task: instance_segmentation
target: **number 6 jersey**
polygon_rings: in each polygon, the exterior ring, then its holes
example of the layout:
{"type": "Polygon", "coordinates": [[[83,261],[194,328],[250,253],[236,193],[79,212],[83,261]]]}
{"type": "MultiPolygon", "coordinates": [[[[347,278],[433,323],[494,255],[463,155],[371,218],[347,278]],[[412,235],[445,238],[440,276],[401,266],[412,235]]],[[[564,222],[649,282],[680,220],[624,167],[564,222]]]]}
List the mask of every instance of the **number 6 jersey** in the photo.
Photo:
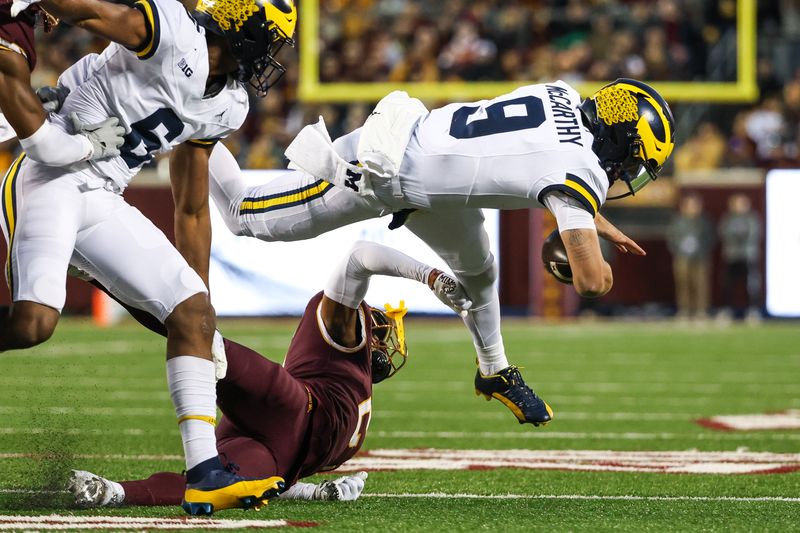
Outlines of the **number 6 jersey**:
{"type": "Polygon", "coordinates": [[[578,108],[581,96],[562,80],[553,83],[525,86],[503,96],[470,104],[456,103],[432,111],[420,121],[405,153],[400,173],[400,180],[405,198],[417,207],[427,208],[463,206],[508,209],[531,207],[550,191],[561,191],[577,199],[593,216],[605,200],[609,181],[592,149],[593,136],[583,124],[578,108]]]}
{"type": "Polygon", "coordinates": [[[205,30],[198,25],[181,3],[173,0],[139,0],[133,5],[144,14],[148,32],[146,41],[138,50],[130,50],[113,42],[100,54],[86,56],[62,74],[58,84],[67,86],[71,92],[59,114],[52,121],[69,131],[68,117],[74,111],[84,124],[98,123],[112,116],[117,116],[127,132],[120,156],[109,160],[76,164],[70,169],[92,177],[112,180],[120,190],[157,154],[168,152],[175,146],[187,141],[209,145],[237,130],[249,112],[247,91],[235,80],[229,79],[227,85],[214,96],[204,98],[209,67],[205,30]]]}

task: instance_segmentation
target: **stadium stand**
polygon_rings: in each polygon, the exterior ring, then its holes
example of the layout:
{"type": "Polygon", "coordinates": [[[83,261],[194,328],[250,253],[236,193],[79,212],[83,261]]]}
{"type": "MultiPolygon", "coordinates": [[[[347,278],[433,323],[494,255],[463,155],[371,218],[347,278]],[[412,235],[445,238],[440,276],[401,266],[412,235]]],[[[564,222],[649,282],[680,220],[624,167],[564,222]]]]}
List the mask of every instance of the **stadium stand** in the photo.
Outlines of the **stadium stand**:
{"type": "MultiPolygon", "coordinates": [[[[734,80],[736,0],[571,0],[463,1],[435,2],[387,0],[322,0],[320,16],[320,82],[423,81],[519,81],[563,79],[567,81],[604,80],[625,77],[652,80],[734,80]]],[[[758,11],[759,60],[757,70],[761,99],[754,104],[730,106],[698,106],[699,112],[675,114],[694,118],[682,121],[675,164],[695,168],[791,166],[799,161],[800,69],[789,59],[800,50],[800,6],[794,1],[759,2],[758,11]]],[[[302,126],[322,114],[335,137],[362,123],[370,103],[308,105],[297,100],[297,50],[284,50],[281,60],[288,64],[288,75],[266,100],[253,100],[254,110],[241,133],[229,141],[241,164],[250,168],[274,168],[283,164],[283,149],[302,126]]],[[[105,43],[64,25],[41,39],[42,58],[33,79],[35,85],[53,84],[59,73],[84,54],[101,50],[105,43]]],[[[1,147],[0,168],[17,146],[10,144],[1,147]]]]}

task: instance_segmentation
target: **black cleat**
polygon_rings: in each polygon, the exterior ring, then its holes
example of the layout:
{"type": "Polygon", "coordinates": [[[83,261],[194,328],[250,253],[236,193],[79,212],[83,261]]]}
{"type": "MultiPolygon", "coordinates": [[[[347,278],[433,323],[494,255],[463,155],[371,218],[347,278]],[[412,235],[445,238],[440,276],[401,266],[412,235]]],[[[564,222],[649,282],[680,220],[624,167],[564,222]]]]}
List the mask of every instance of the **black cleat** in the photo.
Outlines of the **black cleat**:
{"type": "Polygon", "coordinates": [[[534,392],[524,381],[518,367],[512,365],[493,375],[483,376],[478,369],[475,380],[476,395],[483,395],[488,401],[495,398],[505,404],[517,418],[520,424],[529,423],[538,426],[547,424],[553,417],[553,412],[550,406],[538,396],[534,392]]]}

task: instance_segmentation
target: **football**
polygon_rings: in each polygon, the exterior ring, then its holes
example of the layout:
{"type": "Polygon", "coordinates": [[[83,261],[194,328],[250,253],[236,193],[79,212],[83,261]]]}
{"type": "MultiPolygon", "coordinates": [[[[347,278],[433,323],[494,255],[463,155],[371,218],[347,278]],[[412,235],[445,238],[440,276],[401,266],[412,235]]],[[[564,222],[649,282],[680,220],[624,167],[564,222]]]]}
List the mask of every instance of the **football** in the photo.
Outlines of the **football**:
{"type": "Polygon", "coordinates": [[[566,284],[573,284],[572,273],[565,247],[558,230],[556,229],[550,233],[543,243],[541,254],[545,269],[559,281],[566,284]]]}

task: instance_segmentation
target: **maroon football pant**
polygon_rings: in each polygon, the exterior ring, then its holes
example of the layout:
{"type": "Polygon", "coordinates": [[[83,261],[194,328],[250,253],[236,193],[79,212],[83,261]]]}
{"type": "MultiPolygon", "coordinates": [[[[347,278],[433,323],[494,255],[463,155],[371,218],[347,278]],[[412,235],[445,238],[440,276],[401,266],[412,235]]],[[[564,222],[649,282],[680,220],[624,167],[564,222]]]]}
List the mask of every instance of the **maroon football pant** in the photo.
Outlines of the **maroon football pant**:
{"type": "MultiPolygon", "coordinates": [[[[305,386],[278,364],[269,360],[252,350],[229,340],[225,340],[228,363],[227,377],[217,383],[217,402],[223,414],[217,429],[217,447],[223,463],[234,463],[240,467],[239,474],[249,478],[284,477],[292,468],[296,457],[302,446],[310,420],[310,396],[305,386]]],[[[126,494],[125,503],[129,505],[175,505],[181,503],[185,487],[185,476],[175,473],[158,473],[145,480],[121,482],[126,494]]]]}

